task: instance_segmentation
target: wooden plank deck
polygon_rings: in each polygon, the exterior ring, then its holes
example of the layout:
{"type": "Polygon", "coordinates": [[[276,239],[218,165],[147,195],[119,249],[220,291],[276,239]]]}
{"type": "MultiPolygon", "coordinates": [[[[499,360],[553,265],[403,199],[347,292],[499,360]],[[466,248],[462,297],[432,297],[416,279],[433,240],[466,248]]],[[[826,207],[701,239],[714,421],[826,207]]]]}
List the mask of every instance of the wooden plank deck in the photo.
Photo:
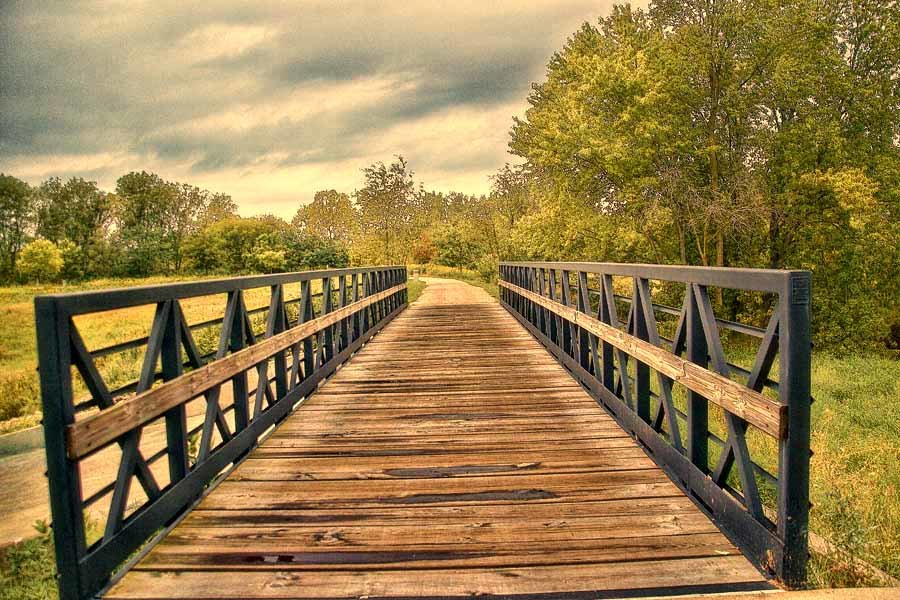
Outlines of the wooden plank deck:
{"type": "Polygon", "coordinates": [[[105,598],[394,598],[471,596],[620,597],[766,588],[765,579],[620,428],[510,315],[480,290],[460,283],[436,282],[428,286],[421,300],[404,312],[307,401],[138,564],[105,594],[105,598]]]}

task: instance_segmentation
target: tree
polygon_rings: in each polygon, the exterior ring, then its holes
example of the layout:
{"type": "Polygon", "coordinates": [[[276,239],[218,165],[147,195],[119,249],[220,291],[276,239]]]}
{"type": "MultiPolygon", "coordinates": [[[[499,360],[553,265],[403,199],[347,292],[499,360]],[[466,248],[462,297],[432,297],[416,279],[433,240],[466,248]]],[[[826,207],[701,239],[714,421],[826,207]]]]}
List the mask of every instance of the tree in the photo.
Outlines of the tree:
{"type": "Polygon", "coordinates": [[[34,199],[30,188],[27,183],[9,175],[0,174],[0,262],[0,279],[8,280],[15,274],[17,257],[26,240],[34,219],[34,199]]]}
{"type": "Polygon", "coordinates": [[[177,186],[165,181],[156,174],[144,171],[129,173],[119,178],[116,187],[116,194],[120,201],[117,237],[125,258],[125,273],[134,276],[143,276],[166,271],[174,261],[171,226],[176,209],[178,192],[177,186]]]}
{"type": "Polygon", "coordinates": [[[533,204],[529,188],[529,174],[526,165],[511,165],[507,163],[490,178],[492,184],[490,197],[493,202],[498,213],[503,217],[505,224],[510,228],[515,226],[516,222],[533,208],[533,204]]]}
{"type": "Polygon", "coordinates": [[[213,193],[208,195],[208,198],[197,220],[197,228],[198,230],[204,227],[229,218],[237,217],[237,205],[229,195],[220,193],[213,193]]]}
{"type": "Polygon", "coordinates": [[[103,271],[107,249],[106,238],[113,216],[113,197],[98,188],[96,183],[79,178],[73,178],[63,184],[59,178],[50,178],[37,188],[35,197],[37,216],[36,232],[38,236],[55,243],[67,240],[74,244],[77,253],[73,259],[73,271],[80,277],[97,275],[103,271]]]}
{"type": "Polygon", "coordinates": [[[297,270],[327,268],[340,268],[349,266],[350,261],[348,249],[341,243],[311,234],[307,232],[294,230],[284,237],[283,243],[285,248],[288,270],[297,270]]]}
{"type": "Polygon", "coordinates": [[[163,272],[178,272],[182,270],[186,240],[204,227],[235,216],[236,206],[230,196],[212,193],[192,185],[165,181],[159,175],[142,171],[129,173],[120,178],[117,183],[117,195],[120,201],[118,237],[126,255],[126,269],[129,274],[140,275],[163,272]]]}
{"type": "Polygon", "coordinates": [[[382,161],[364,169],[365,183],[364,187],[356,192],[355,196],[360,215],[360,232],[362,236],[370,238],[368,245],[370,249],[366,258],[372,263],[393,264],[406,261],[410,245],[415,233],[414,226],[420,198],[424,193],[414,185],[413,174],[403,156],[398,156],[396,160],[386,167],[382,161]]]}
{"type": "MultiPolygon", "coordinates": [[[[260,265],[254,261],[253,254],[259,238],[266,235],[283,235],[289,228],[288,224],[276,217],[265,216],[250,218],[235,217],[216,222],[190,237],[185,245],[186,265],[194,271],[207,272],[239,273],[255,271],[260,265]]],[[[271,247],[272,239],[280,240],[280,237],[268,237],[267,241],[271,247]]]]}
{"type": "Polygon", "coordinates": [[[412,250],[412,258],[413,262],[421,264],[432,262],[437,253],[437,249],[434,244],[431,236],[427,231],[423,231],[414,244],[412,250]]]}
{"type": "Polygon", "coordinates": [[[56,280],[62,270],[63,264],[62,254],[55,244],[47,240],[39,239],[31,242],[22,249],[17,267],[17,271],[20,279],[25,282],[47,282],[56,280]]]}
{"type": "Polygon", "coordinates": [[[249,258],[249,265],[253,270],[265,273],[271,273],[282,272],[289,270],[286,251],[280,244],[280,236],[276,233],[268,233],[258,236],[253,245],[249,258]]]}
{"type": "Polygon", "coordinates": [[[435,232],[434,237],[434,246],[436,250],[436,263],[457,268],[469,267],[473,265],[477,254],[477,246],[469,239],[463,233],[457,226],[447,226],[435,232]]]}
{"type": "Polygon", "coordinates": [[[305,232],[333,242],[337,242],[347,245],[350,241],[357,226],[357,215],[348,195],[332,190],[315,192],[314,201],[300,208],[293,219],[292,224],[305,232]]]}

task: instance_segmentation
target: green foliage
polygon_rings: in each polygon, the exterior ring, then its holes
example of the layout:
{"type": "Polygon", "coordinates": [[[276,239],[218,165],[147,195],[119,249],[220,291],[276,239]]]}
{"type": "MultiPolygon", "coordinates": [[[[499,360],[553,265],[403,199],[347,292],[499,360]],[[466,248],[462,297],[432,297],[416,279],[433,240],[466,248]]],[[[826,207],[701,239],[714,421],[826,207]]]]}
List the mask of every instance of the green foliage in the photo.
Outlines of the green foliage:
{"type": "Polygon", "coordinates": [[[0,600],[49,600],[57,597],[56,572],[52,537],[46,524],[39,521],[36,525],[39,535],[35,538],[17,543],[0,550],[0,600]]]}
{"type": "Polygon", "coordinates": [[[40,392],[37,378],[35,373],[3,372],[0,375],[0,383],[5,391],[0,398],[0,422],[27,416],[40,411],[40,392]]]}
{"type": "MultiPolygon", "coordinates": [[[[191,237],[186,243],[184,250],[187,266],[196,271],[209,273],[213,272],[238,273],[251,272],[262,264],[254,261],[254,249],[262,236],[275,236],[266,239],[278,239],[277,234],[285,231],[288,226],[285,222],[273,217],[261,217],[251,218],[231,217],[212,224],[191,237]]],[[[273,266],[273,262],[267,262],[267,268],[273,266]]],[[[276,261],[276,257],[269,257],[269,261],[276,261]]]]}
{"type": "MultiPolygon", "coordinates": [[[[285,251],[280,249],[275,249],[262,242],[258,241],[254,246],[248,261],[249,265],[255,271],[265,273],[274,273],[286,271],[288,266],[285,251]]],[[[265,235],[260,238],[264,239],[265,235]]]]}
{"type": "Polygon", "coordinates": [[[0,173],[0,280],[9,280],[15,275],[18,254],[27,240],[27,234],[32,225],[34,214],[34,199],[30,187],[24,182],[14,177],[0,173]]]}
{"type": "MultiPolygon", "coordinates": [[[[897,72],[900,53],[900,7],[896,4],[792,1],[775,8],[767,2],[653,0],[646,12],[619,5],[596,25],[585,24],[549,62],[546,80],[535,87],[524,119],[515,120],[510,147],[527,162],[532,192],[540,201],[521,218],[512,233],[511,256],[811,269],[814,274],[814,336],[818,346],[844,352],[861,346],[882,347],[898,317],[895,289],[900,288],[900,249],[900,148],[897,144],[900,119],[897,72]]],[[[749,307],[731,304],[730,310],[746,313],[749,307]]]]}
{"type": "Polygon", "coordinates": [[[25,246],[22,250],[17,263],[17,272],[21,281],[28,282],[55,281],[61,272],[64,264],[62,251],[53,243],[43,239],[38,239],[25,246]]]}
{"type": "Polygon", "coordinates": [[[347,248],[337,239],[330,239],[307,233],[294,231],[285,237],[284,244],[288,270],[299,270],[325,268],[342,268],[350,265],[350,257],[347,248]]]}
{"type": "Polygon", "coordinates": [[[372,264],[396,264],[406,262],[411,242],[415,237],[415,217],[421,196],[421,191],[417,189],[407,162],[401,155],[387,167],[382,161],[363,169],[366,185],[355,193],[355,200],[359,211],[360,239],[354,248],[358,260],[372,264]]]}
{"type": "Polygon", "coordinates": [[[437,230],[434,234],[435,259],[438,264],[459,268],[472,266],[476,257],[477,247],[472,241],[464,236],[459,227],[450,225],[437,230]]]}
{"type": "Polygon", "coordinates": [[[119,201],[117,243],[124,253],[120,273],[132,276],[144,276],[154,273],[181,272],[189,238],[200,230],[201,226],[210,226],[229,218],[234,218],[235,206],[229,196],[212,193],[191,185],[165,181],[156,174],[145,172],[133,172],[120,177],[117,183],[116,193],[119,201]]]}
{"type": "Polygon", "coordinates": [[[67,240],[76,246],[70,254],[72,261],[66,271],[85,277],[96,276],[104,272],[103,256],[114,214],[115,197],[98,189],[96,183],[75,177],[64,183],[58,178],[51,178],[43,183],[35,190],[37,215],[36,233],[40,237],[55,243],[67,240]]]}
{"type": "Polygon", "coordinates": [[[355,231],[358,218],[357,212],[348,195],[334,190],[316,192],[313,202],[300,208],[294,217],[292,224],[299,228],[301,232],[318,237],[331,242],[345,245],[349,243],[355,231]]]}

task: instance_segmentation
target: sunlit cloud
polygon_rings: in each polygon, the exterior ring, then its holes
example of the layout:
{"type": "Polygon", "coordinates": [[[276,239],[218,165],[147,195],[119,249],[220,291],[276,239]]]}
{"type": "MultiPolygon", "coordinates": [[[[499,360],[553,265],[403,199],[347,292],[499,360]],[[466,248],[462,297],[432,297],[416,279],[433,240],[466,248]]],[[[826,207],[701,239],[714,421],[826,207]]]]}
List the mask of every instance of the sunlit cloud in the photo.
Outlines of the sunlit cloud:
{"type": "Polygon", "coordinates": [[[350,192],[362,184],[361,168],[403,154],[427,188],[481,194],[489,190],[488,176],[508,160],[507,145],[512,116],[524,112],[531,83],[542,78],[546,62],[580,24],[607,14],[611,3],[582,0],[554,0],[531,6],[518,1],[434,3],[331,1],[237,3],[228,1],[187,7],[176,1],[89,3],[3,3],[0,12],[0,169],[36,184],[50,176],[85,176],[112,190],[118,176],[130,170],[153,170],[168,179],[188,182],[234,196],[243,214],[272,213],[288,218],[319,189],[334,188],[350,192]]]}

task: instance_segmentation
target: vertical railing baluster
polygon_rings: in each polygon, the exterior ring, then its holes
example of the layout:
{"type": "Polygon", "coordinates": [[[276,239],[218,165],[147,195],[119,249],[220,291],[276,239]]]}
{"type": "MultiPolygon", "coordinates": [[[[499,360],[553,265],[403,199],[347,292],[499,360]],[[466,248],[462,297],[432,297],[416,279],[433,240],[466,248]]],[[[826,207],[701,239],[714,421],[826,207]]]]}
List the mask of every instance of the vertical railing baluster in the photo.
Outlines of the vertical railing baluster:
{"type": "MultiPolygon", "coordinates": [[[[313,297],[312,286],[310,280],[305,280],[301,282],[301,296],[300,311],[298,317],[298,323],[302,324],[310,321],[315,317],[312,304],[313,297]]],[[[310,378],[315,368],[315,351],[313,342],[315,333],[306,337],[302,342],[303,354],[303,379],[310,378]]]]}
{"type": "MultiPolygon", "coordinates": [[[[362,311],[358,310],[352,314],[351,333],[351,341],[355,341],[361,334],[360,330],[361,326],[362,311]]],[[[352,302],[357,302],[360,298],[360,282],[357,274],[353,273],[351,277],[351,298],[352,302]]]]}
{"type": "MultiPolygon", "coordinates": [[[[165,419],[170,483],[176,483],[185,477],[189,468],[187,446],[187,424],[185,403],[183,403],[165,412],[165,419]]],[[[178,300],[167,301],[168,316],[164,330],[161,351],[162,378],[167,381],[179,377],[183,372],[182,344],[181,335],[181,321],[182,317],[178,300]]]]}
{"type": "MultiPolygon", "coordinates": [[[[284,289],[282,284],[271,286],[270,304],[267,316],[266,331],[266,337],[270,337],[286,330],[287,324],[284,302],[284,289]]],[[[274,360],[276,395],[278,399],[282,398],[288,393],[287,366],[286,352],[282,351],[275,355],[274,360]]]]}
{"type": "MultiPolygon", "coordinates": [[[[230,328],[228,339],[223,337],[222,342],[227,341],[227,350],[233,352],[243,349],[247,344],[247,337],[244,322],[244,308],[243,291],[239,289],[230,292],[226,309],[226,322],[230,328]]],[[[250,419],[248,400],[248,380],[246,371],[242,371],[232,378],[232,386],[235,421],[235,435],[248,426],[250,419]]]]}
{"type": "MultiPolygon", "coordinates": [[[[691,390],[687,390],[687,436],[686,445],[687,455],[691,462],[705,473],[709,471],[708,456],[708,400],[701,395],[691,390]]],[[[685,308],[685,330],[687,359],[707,369],[709,352],[696,298],[692,283],[687,283],[686,287],[685,308]]]]}
{"type": "MultiPolygon", "coordinates": [[[[349,317],[341,319],[340,324],[339,336],[338,351],[343,351],[349,344],[349,317]]],[[[345,274],[338,277],[339,308],[344,308],[347,304],[347,282],[345,274]]]]}
{"type": "Polygon", "coordinates": [[[792,272],[786,279],[780,294],[779,353],[779,399],[788,409],[787,437],[780,441],[779,456],[778,533],[784,543],[784,555],[780,576],[788,585],[799,586],[805,581],[808,550],[810,435],[811,361],[810,314],[811,282],[809,272],[792,272]]]}
{"type": "MultiPolygon", "coordinates": [[[[597,337],[584,329],[580,328],[580,358],[581,366],[586,370],[593,373],[599,379],[600,373],[598,364],[597,337]]],[[[578,310],[586,314],[590,315],[592,311],[589,284],[586,272],[578,272],[578,310]]]]}
{"type": "MultiPolygon", "coordinates": [[[[650,403],[650,368],[644,363],[635,359],[635,386],[636,412],[640,418],[649,423],[651,418],[650,403]]],[[[630,333],[641,340],[649,341],[648,329],[643,308],[643,303],[639,289],[639,279],[635,277],[633,283],[633,290],[631,306],[632,322],[632,329],[630,333]]]]}
{"type": "MultiPolygon", "coordinates": [[[[574,341],[576,337],[575,330],[575,325],[566,320],[560,319],[560,334],[562,347],[564,352],[571,357],[575,357],[574,341]]],[[[561,291],[561,302],[567,306],[572,306],[571,289],[571,273],[567,270],[561,270],[561,280],[562,284],[561,291]]]]}
{"type": "Polygon", "coordinates": [[[66,427],[75,422],[71,375],[70,317],[58,308],[52,298],[35,298],[36,331],[42,404],[42,418],[45,433],[44,440],[50,501],[53,517],[53,531],[60,596],[61,600],[79,600],[91,591],[83,589],[83,578],[79,561],[86,548],[84,521],[81,503],[83,499],[78,461],[69,460],[66,445],[66,427]]]}
{"type": "MultiPolygon", "coordinates": [[[[372,294],[371,273],[364,273],[362,276],[362,297],[365,298],[372,294]]],[[[362,320],[361,335],[365,334],[368,330],[370,325],[372,310],[371,306],[367,306],[362,312],[362,320]]]]}

